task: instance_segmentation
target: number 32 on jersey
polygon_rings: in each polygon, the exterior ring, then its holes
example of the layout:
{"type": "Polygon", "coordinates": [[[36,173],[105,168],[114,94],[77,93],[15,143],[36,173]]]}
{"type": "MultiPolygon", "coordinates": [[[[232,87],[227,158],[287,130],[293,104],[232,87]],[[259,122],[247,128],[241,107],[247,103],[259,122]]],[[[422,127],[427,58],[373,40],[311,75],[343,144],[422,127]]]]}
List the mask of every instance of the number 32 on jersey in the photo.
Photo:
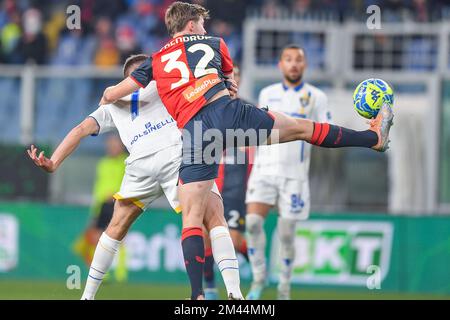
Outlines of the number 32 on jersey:
{"type": "MultiPolygon", "coordinates": [[[[181,86],[189,82],[190,74],[189,69],[187,65],[184,61],[179,60],[182,54],[182,50],[179,49],[164,55],[161,58],[161,62],[167,62],[163,70],[168,73],[172,72],[175,69],[180,72],[180,80],[176,82],[171,84],[171,90],[181,86]]],[[[209,74],[218,74],[218,70],[215,68],[207,68],[208,65],[214,57],[214,52],[212,48],[208,45],[203,43],[197,43],[188,48],[189,53],[194,53],[198,51],[202,51],[203,53],[202,57],[199,60],[194,70],[194,77],[197,79],[209,74]]]]}

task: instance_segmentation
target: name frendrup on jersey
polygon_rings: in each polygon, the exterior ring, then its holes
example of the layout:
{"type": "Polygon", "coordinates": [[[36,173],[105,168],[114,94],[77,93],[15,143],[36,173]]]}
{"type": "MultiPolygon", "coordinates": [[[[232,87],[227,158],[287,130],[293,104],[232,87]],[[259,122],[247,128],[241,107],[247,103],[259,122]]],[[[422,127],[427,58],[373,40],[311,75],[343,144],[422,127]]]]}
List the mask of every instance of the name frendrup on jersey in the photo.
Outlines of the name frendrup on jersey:
{"type": "Polygon", "coordinates": [[[160,51],[162,51],[175,45],[179,43],[182,43],[191,41],[195,41],[206,40],[212,38],[211,36],[195,35],[192,35],[188,36],[181,36],[174,39],[173,39],[160,49],[160,51]]]}
{"type": "Polygon", "coordinates": [[[143,129],[142,133],[135,135],[130,143],[132,145],[136,142],[141,138],[148,135],[153,132],[157,131],[161,129],[167,125],[173,123],[174,119],[170,117],[166,119],[152,124],[151,122],[146,123],[145,125],[145,129],[143,129]]]}

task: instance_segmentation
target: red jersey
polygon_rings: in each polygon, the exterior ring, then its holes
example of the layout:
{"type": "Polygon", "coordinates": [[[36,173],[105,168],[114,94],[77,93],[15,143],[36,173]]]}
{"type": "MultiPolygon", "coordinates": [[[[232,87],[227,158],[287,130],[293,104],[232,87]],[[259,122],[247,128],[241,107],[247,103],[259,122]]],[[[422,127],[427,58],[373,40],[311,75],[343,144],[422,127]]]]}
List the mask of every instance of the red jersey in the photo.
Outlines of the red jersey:
{"type": "Polygon", "coordinates": [[[171,116],[176,120],[179,128],[183,128],[186,123],[206,104],[207,100],[226,87],[224,80],[226,75],[233,72],[233,63],[226,45],[222,38],[198,35],[184,35],[171,39],[159,52],[155,53],[129,76],[141,87],[146,87],[151,80],[156,80],[158,93],[171,116]]]}

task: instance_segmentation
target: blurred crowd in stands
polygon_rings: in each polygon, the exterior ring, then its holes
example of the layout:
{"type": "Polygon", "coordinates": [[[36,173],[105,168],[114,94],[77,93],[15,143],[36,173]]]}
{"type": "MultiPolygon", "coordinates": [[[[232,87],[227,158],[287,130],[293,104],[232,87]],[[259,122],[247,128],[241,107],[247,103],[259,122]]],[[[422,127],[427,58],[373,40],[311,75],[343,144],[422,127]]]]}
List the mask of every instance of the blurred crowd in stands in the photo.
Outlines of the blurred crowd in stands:
{"type": "MultiPolygon", "coordinates": [[[[164,23],[164,10],[174,1],[168,0],[50,0],[37,1],[29,0],[0,0],[0,64],[16,64],[31,63],[53,65],[93,65],[106,67],[120,65],[129,54],[144,52],[150,53],[160,48],[168,38],[164,23]],[[81,9],[81,30],[69,30],[66,25],[67,14],[66,10],[69,5],[78,5],[81,9]]],[[[314,19],[332,18],[337,21],[367,17],[366,8],[372,4],[380,5],[384,21],[405,21],[425,22],[447,19],[450,11],[450,1],[445,0],[282,0],[193,0],[190,2],[202,4],[210,10],[212,19],[207,22],[206,28],[209,34],[220,36],[224,38],[234,59],[239,62],[242,54],[242,24],[246,16],[286,17],[286,13],[290,16],[314,19]]]]}

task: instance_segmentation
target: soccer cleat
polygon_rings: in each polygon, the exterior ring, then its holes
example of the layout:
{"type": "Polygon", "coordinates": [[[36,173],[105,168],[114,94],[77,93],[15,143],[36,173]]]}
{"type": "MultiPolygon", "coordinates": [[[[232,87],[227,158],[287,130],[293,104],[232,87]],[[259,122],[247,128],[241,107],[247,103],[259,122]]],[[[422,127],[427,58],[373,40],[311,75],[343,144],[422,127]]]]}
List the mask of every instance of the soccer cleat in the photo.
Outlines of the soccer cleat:
{"type": "Polygon", "coordinates": [[[369,130],[373,131],[377,134],[378,138],[378,143],[371,148],[377,151],[382,152],[386,151],[389,147],[389,132],[391,127],[393,123],[393,118],[394,116],[391,105],[388,103],[384,103],[380,109],[376,118],[370,121],[370,126],[369,130]]]}
{"type": "Polygon", "coordinates": [[[252,282],[250,290],[246,297],[247,300],[260,300],[264,286],[264,282],[252,282]]]}
{"type": "Polygon", "coordinates": [[[231,292],[228,296],[228,300],[244,300],[243,297],[234,297],[232,293],[231,292]]]}
{"type": "Polygon", "coordinates": [[[205,300],[219,300],[219,297],[217,288],[207,288],[204,290],[205,296],[205,300]]]}
{"type": "Polygon", "coordinates": [[[291,300],[290,295],[290,286],[287,282],[286,284],[279,283],[277,290],[277,299],[280,300],[291,300]]]}

